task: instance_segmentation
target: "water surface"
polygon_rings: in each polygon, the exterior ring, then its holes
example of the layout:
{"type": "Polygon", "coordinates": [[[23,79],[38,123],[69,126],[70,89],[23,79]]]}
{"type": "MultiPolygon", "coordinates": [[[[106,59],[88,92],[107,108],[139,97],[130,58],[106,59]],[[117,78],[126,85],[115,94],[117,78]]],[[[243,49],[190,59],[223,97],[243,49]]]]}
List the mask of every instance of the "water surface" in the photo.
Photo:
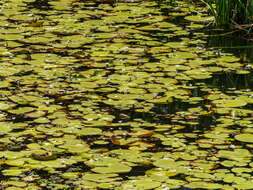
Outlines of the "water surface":
{"type": "Polygon", "coordinates": [[[0,6],[0,51],[1,55],[0,76],[0,145],[1,189],[154,189],[158,190],[175,189],[249,189],[253,186],[252,173],[252,104],[252,66],[249,59],[243,59],[237,54],[222,50],[210,44],[212,39],[205,33],[203,22],[210,22],[202,7],[197,7],[180,1],[173,5],[155,1],[128,0],[124,1],[32,0],[3,0],[0,6]]]}

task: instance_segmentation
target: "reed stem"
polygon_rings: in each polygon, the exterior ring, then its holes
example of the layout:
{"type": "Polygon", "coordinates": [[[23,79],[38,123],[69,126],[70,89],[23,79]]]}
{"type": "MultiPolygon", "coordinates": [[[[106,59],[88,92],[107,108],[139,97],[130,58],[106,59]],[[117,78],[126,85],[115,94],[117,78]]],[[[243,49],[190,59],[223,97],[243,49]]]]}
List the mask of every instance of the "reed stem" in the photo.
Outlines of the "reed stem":
{"type": "Polygon", "coordinates": [[[235,24],[232,23],[243,24],[252,24],[253,22],[253,1],[251,0],[201,0],[204,2],[208,5],[209,8],[211,13],[215,18],[215,22],[218,27],[226,27],[230,25],[230,26],[235,24]]]}

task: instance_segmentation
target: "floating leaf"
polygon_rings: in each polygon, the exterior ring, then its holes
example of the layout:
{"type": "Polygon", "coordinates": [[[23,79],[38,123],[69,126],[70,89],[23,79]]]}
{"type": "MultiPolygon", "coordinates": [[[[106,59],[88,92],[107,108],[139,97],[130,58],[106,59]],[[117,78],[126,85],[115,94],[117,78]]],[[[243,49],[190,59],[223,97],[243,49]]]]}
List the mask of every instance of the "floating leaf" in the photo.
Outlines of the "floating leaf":
{"type": "Polygon", "coordinates": [[[3,175],[8,176],[18,176],[22,173],[24,172],[20,169],[7,169],[2,171],[3,175]]]}
{"type": "Polygon", "coordinates": [[[0,122],[0,133],[3,133],[4,134],[9,132],[13,129],[11,125],[5,122],[0,122]]]}
{"type": "Polygon", "coordinates": [[[213,103],[214,104],[218,107],[239,107],[247,105],[247,102],[243,101],[245,100],[237,99],[231,99],[233,100],[227,99],[229,100],[225,99],[221,99],[223,100],[214,100],[213,103]]]}
{"type": "Polygon", "coordinates": [[[96,167],[92,169],[90,169],[94,172],[103,174],[116,173],[126,173],[130,172],[132,168],[131,167],[124,164],[118,163],[114,163],[116,164],[109,165],[106,167],[96,167]]]}
{"type": "Polygon", "coordinates": [[[249,143],[253,143],[253,134],[247,133],[248,134],[244,133],[246,134],[240,134],[235,136],[235,139],[239,141],[249,143]]]}
{"type": "Polygon", "coordinates": [[[133,180],[135,181],[130,181],[127,183],[123,184],[123,189],[133,189],[131,188],[141,189],[145,190],[152,189],[159,187],[161,184],[160,182],[149,180],[133,180]]]}
{"type": "Polygon", "coordinates": [[[56,160],[57,159],[57,155],[53,153],[49,153],[41,154],[34,153],[31,155],[33,159],[41,161],[56,160]]]}
{"type": "Polygon", "coordinates": [[[200,182],[191,182],[185,186],[188,188],[199,189],[204,187],[206,189],[222,189],[223,187],[223,185],[216,183],[200,182]]]}
{"type": "Polygon", "coordinates": [[[174,160],[170,159],[161,159],[157,160],[153,163],[155,166],[167,169],[173,168],[177,167],[177,164],[174,160]]]}
{"type": "Polygon", "coordinates": [[[81,135],[98,135],[102,134],[102,130],[97,128],[84,128],[79,131],[81,132],[77,132],[81,135]]]}
{"type": "Polygon", "coordinates": [[[214,20],[214,17],[208,16],[203,16],[199,14],[199,15],[190,16],[186,16],[185,19],[190,21],[197,22],[209,22],[214,20]]]}

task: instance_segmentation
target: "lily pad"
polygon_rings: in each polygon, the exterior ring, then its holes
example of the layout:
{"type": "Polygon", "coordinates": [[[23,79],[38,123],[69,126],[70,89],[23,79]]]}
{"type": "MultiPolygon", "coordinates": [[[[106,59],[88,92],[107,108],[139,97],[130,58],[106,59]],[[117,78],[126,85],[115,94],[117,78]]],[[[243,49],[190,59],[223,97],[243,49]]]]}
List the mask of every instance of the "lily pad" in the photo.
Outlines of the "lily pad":
{"type": "Polygon", "coordinates": [[[122,173],[126,173],[130,172],[132,168],[131,167],[124,164],[118,163],[116,163],[112,165],[108,165],[107,167],[96,167],[92,169],[90,169],[94,172],[103,174],[107,174],[122,173]]]}
{"type": "Polygon", "coordinates": [[[232,107],[230,108],[235,107],[241,107],[247,105],[247,102],[241,99],[223,99],[219,100],[214,100],[213,103],[214,104],[218,107],[232,107]]]}
{"type": "Polygon", "coordinates": [[[185,19],[190,21],[197,22],[209,22],[214,20],[214,17],[210,16],[202,16],[200,13],[199,15],[193,15],[195,16],[190,15],[192,16],[186,16],[185,19]]]}
{"type": "Polygon", "coordinates": [[[84,136],[89,135],[98,135],[102,134],[102,130],[97,128],[87,128],[89,127],[81,129],[78,133],[81,135],[86,135],[84,136]]]}
{"type": "Polygon", "coordinates": [[[246,134],[240,134],[235,136],[235,139],[239,141],[249,143],[253,143],[253,134],[249,133],[244,133],[246,134]]]}

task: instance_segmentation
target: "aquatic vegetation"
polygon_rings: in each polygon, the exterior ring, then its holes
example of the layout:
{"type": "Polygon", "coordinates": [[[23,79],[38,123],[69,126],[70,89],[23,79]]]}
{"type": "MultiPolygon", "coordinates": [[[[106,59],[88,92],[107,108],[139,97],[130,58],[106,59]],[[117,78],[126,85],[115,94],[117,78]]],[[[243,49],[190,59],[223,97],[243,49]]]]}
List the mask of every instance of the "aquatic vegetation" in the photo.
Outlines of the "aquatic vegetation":
{"type": "Polygon", "coordinates": [[[203,0],[203,2],[206,2],[212,14],[215,18],[215,22],[217,26],[223,26],[233,25],[237,27],[238,28],[240,24],[250,24],[252,23],[253,11],[253,2],[250,0],[240,1],[242,0],[203,0]]]}
{"type": "Polygon", "coordinates": [[[0,5],[1,30],[0,39],[0,55],[1,60],[0,71],[0,189],[119,189],[175,189],[179,188],[200,189],[251,189],[252,185],[252,117],[252,90],[250,86],[239,86],[233,83],[222,84],[231,75],[235,77],[251,76],[252,70],[248,63],[229,53],[219,52],[206,46],[208,36],[200,30],[208,22],[213,19],[200,9],[180,0],[176,9],[161,2],[136,0],[126,1],[107,1],[51,0],[47,1],[27,0],[3,0],[0,5]],[[183,21],[178,24],[177,19],[183,21]]]}

